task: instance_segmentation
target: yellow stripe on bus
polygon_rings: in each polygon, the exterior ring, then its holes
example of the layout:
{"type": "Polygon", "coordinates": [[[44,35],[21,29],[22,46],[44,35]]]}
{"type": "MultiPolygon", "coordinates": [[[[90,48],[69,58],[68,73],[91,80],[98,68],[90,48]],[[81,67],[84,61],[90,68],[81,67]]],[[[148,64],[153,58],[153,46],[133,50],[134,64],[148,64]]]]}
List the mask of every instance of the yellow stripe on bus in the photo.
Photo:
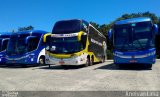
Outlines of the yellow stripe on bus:
{"type": "Polygon", "coordinates": [[[46,37],[52,34],[50,33],[46,34],[43,36],[43,42],[46,42],[46,37]]]}

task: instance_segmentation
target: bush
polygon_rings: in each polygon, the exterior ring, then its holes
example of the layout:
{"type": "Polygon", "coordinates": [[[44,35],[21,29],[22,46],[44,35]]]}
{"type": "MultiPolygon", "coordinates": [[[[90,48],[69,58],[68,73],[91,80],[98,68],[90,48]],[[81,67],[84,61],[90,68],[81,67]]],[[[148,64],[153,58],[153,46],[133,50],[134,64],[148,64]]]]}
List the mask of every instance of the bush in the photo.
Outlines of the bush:
{"type": "Polygon", "coordinates": [[[107,50],[107,59],[113,59],[113,51],[111,50],[107,50]]]}
{"type": "Polygon", "coordinates": [[[156,55],[156,58],[159,59],[160,59],[160,55],[156,55]]]}

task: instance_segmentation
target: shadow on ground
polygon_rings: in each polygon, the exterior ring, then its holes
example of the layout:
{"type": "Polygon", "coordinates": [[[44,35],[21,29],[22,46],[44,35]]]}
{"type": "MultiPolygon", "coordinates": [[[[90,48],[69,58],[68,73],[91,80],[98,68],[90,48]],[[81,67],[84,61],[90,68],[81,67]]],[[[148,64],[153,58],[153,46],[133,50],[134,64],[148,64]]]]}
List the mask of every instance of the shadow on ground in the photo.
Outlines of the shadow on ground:
{"type": "Polygon", "coordinates": [[[6,65],[0,65],[0,68],[9,68],[13,69],[20,68],[26,68],[39,67],[46,66],[44,65],[36,65],[38,64],[32,65],[34,64],[30,65],[27,65],[27,66],[19,64],[10,64],[6,65]]]}
{"type": "Polygon", "coordinates": [[[111,70],[131,70],[136,71],[149,70],[153,70],[151,69],[146,67],[145,65],[141,64],[128,64],[119,66],[112,63],[113,64],[108,64],[97,68],[94,70],[98,69],[102,69],[111,70]]]}
{"type": "Polygon", "coordinates": [[[51,65],[50,67],[48,66],[38,68],[38,69],[42,69],[53,70],[67,70],[76,69],[80,69],[84,67],[83,65],[78,66],[72,65],[74,66],[70,65],[69,66],[65,65],[63,66],[57,65],[51,65]]]}

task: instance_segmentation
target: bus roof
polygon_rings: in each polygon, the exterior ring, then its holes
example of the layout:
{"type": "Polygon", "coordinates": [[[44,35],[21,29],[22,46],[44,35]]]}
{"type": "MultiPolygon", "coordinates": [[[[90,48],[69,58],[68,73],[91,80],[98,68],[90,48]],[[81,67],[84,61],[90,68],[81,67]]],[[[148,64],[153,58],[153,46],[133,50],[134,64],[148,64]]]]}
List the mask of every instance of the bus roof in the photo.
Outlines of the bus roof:
{"type": "Polygon", "coordinates": [[[10,32],[0,32],[0,38],[9,38],[12,33],[10,32]]]}
{"type": "Polygon", "coordinates": [[[0,32],[0,36],[3,35],[11,35],[13,33],[9,32],[0,32]]]}
{"type": "MultiPolygon", "coordinates": [[[[86,23],[88,26],[89,24],[90,23],[82,19],[65,19],[67,20],[63,20],[57,21],[53,27],[54,30],[55,25],[60,22],[65,22],[74,21],[78,21],[86,23]]],[[[52,31],[53,33],[53,30],[52,31]]]]}
{"type": "Polygon", "coordinates": [[[39,30],[29,30],[27,31],[16,32],[14,33],[21,34],[31,34],[35,33],[39,34],[43,34],[50,33],[45,31],[39,30]]]}
{"type": "Polygon", "coordinates": [[[64,20],[61,20],[56,22],[68,21],[81,21],[85,22],[89,24],[88,22],[82,19],[68,19],[64,20]]]}
{"type": "Polygon", "coordinates": [[[116,22],[115,25],[119,25],[132,23],[143,22],[147,21],[151,21],[151,19],[147,17],[140,17],[138,18],[134,18],[130,19],[122,20],[116,22]]]}

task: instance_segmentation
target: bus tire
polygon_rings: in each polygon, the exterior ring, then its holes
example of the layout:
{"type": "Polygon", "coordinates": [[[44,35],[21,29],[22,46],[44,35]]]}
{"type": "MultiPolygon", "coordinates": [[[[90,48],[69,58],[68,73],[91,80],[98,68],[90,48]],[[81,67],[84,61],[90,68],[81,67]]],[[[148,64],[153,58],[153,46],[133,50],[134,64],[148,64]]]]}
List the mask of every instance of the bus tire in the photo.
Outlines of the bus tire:
{"type": "Polygon", "coordinates": [[[49,63],[49,68],[51,68],[51,65],[49,63]]]}
{"type": "Polygon", "coordinates": [[[105,61],[105,56],[103,56],[102,59],[102,63],[106,62],[105,61]]]}
{"type": "Polygon", "coordinates": [[[23,67],[21,68],[27,68],[27,65],[25,64],[20,65],[23,67]]]}
{"type": "Polygon", "coordinates": [[[121,64],[115,64],[116,67],[120,69],[124,68],[125,65],[121,64]]]}
{"type": "Polygon", "coordinates": [[[43,56],[39,58],[39,65],[45,65],[45,56],[44,58],[43,56]]]}
{"type": "Polygon", "coordinates": [[[85,67],[86,67],[90,66],[90,58],[88,56],[86,62],[85,67]]]}
{"type": "Polygon", "coordinates": [[[147,69],[152,69],[152,64],[147,64],[147,69]]]}
{"type": "Polygon", "coordinates": [[[94,65],[94,57],[92,55],[90,62],[90,66],[93,65],[94,65]]]}
{"type": "Polygon", "coordinates": [[[66,65],[61,65],[62,68],[67,69],[68,69],[68,66],[66,65]]]}

